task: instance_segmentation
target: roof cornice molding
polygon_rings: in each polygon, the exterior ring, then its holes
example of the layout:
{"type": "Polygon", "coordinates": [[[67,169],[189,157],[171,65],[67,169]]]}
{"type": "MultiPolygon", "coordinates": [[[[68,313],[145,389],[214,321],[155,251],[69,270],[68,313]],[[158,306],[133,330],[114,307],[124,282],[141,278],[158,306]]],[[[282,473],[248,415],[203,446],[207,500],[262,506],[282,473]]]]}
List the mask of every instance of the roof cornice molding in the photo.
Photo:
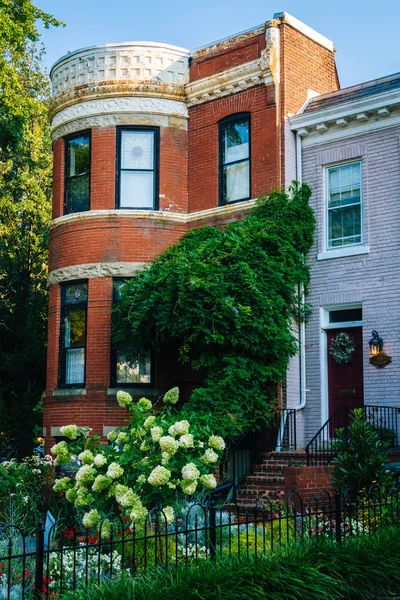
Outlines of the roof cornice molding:
{"type": "Polygon", "coordinates": [[[305,112],[290,117],[290,123],[292,131],[297,131],[301,137],[317,136],[325,136],[329,133],[346,129],[346,131],[351,128],[359,129],[361,124],[373,121],[382,120],[382,126],[388,126],[388,119],[395,117],[400,107],[400,97],[399,90],[392,90],[371,97],[345,102],[324,108],[316,111],[305,112]]]}
{"type": "Polygon", "coordinates": [[[247,90],[252,87],[264,84],[266,85],[273,83],[273,79],[270,67],[270,49],[262,51],[260,58],[224,71],[220,73],[186,84],[187,105],[189,107],[247,90]]]}

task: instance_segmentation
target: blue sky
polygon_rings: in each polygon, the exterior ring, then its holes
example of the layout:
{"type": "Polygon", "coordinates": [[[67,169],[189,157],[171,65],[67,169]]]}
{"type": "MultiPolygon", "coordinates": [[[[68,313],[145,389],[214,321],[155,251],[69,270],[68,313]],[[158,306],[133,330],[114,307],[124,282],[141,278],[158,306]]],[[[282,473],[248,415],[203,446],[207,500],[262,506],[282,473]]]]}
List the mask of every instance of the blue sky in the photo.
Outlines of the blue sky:
{"type": "Polygon", "coordinates": [[[168,43],[192,49],[259,24],[273,17],[274,12],[287,11],[333,41],[337,49],[336,59],[342,87],[400,71],[400,46],[399,42],[400,0],[386,0],[379,10],[379,4],[366,0],[338,0],[327,2],[312,0],[252,0],[248,2],[236,0],[205,0],[186,2],[179,0],[154,0],[146,2],[134,0],[66,0],[36,0],[36,5],[67,23],[67,27],[43,32],[42,39],[47,49],[45,64],[48,68],[61,56],[70,50],[107,42],[138,41],[155,41],[168,43]]]}

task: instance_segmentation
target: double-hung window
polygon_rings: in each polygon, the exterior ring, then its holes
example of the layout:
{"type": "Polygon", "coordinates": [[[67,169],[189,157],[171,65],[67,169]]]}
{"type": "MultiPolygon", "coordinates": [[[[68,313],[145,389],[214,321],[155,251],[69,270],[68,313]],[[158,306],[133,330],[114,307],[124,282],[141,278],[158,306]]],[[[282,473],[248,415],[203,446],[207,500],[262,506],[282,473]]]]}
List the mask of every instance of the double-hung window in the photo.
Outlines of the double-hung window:
{"type": "Polygon", "coordinates": [[[85,379],[86,339],[88,286],[87,282],[75,282],[62,285],[61,290],[61,312],[60,335],[59,382],[60,386],[84,386],[85,379]]]}
{"type": "Polygon", "coordinates": [[[220,122],[220,204],[228,204],[233,202],[246,200],[251,198],[250,173],[250,116],[241,114],[229,117],[220,122]]]}
{"type": "Polygon", "coordinates": [[[158,130],[154,128],[122,128],[118,130],[117,175],[117,208],[148,209],[158,209],[158,130]]]}
{"type": "MultiPolygon", "coordinates": [[[[111,371],[112,386],[121,386],[130,387],[144,385],[150,385],[152,381],[152,368],[151,351],[146,349],[132,359],[122,350],[115,345],[114,346],[111,353],[112,358],[111,371]]],[[[122,290],[127,284],[126,280],[122,279],[114,279],[113,284],[113,301],[114,305],[119,301],[122,290]]]]}
{"type": "Polygon", "coordinates": [[[65,172],[65,200],[64,213],[66,214],[90,210],[90,149],[91,139],[90,132],[84,132],[65,139],[65,155],[66,159],[65,172]]]}
{"type": "Polygon", "coordinates": [[[329,167],[326,170],[327,220],[327,249],[332,249],[340,247],[359,244],[363,243],[363,221],[362,198],[362,165],[361,161],[357,161],[340,165],[329,167]]]}

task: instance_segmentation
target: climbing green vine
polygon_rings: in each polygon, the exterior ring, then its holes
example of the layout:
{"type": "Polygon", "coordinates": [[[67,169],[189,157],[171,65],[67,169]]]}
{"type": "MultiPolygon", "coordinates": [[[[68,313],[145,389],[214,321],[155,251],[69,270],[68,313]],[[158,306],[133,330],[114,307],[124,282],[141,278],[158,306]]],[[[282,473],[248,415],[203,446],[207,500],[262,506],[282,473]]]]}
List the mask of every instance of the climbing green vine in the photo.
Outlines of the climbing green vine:
{"type": "Polygon", "coordinates": [[[176,350],[179,363],[201,372],[200,383],[182,409],[182,416],[189,418],[195,413],[197,422],[209,425],[221,435],[235,437],[269,413],[276,397],[277,384],[285,374],[290,356],[296,353],[296,341],[292,331],[293,316],[298,309],[298,284],[308,282],[309,268],[304,258],[312,244],[315,222],[313,212],[308,203],[311,192],[307,186],[294,184],[289,195],[277,191],[260,198],[252,211],[240,221],[229,224],[223,229],[207,226],[189,232],[176,244],[160,255],[149,268],[139,273],[125,288],[113,315],[113,339],[133,357],[150,347],[157,351],[167,348],[170,355],[176,350]]]}

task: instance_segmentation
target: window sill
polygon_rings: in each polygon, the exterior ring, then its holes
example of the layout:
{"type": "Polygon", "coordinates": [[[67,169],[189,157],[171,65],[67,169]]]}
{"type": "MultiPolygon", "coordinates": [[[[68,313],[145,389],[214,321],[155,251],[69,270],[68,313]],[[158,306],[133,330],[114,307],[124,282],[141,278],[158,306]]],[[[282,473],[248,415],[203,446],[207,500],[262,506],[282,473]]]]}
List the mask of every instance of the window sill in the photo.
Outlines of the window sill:
{"type": "Polygon", "coordinates": [[[323,260],[353,256],[365,254],[369,254],[369,246],[365,245],[358,246],[351,246],[343,248],[328,250],[317,255],[317,260],[323,260]]]}
{"type": "Polygon", "coordinates": [[[107,393],[108,396],[116,396],[118,391],[122,391],[127,392],[133,396],[140,397],[148,395],[152,396],[156,396],[160,395],[160,391],[154,388],[148,388],[145,384],[137,387],[131,386],[133,387],[123,387],[125,386],[108,388],[107,393]]]}
{"type": "Polygon", "coordinates": [[[53,390],[53,396],[58,397],[59,397],[81,396],[86,395],[86,388],[65,388],[61,389],[57,389],[53,390]]]}

